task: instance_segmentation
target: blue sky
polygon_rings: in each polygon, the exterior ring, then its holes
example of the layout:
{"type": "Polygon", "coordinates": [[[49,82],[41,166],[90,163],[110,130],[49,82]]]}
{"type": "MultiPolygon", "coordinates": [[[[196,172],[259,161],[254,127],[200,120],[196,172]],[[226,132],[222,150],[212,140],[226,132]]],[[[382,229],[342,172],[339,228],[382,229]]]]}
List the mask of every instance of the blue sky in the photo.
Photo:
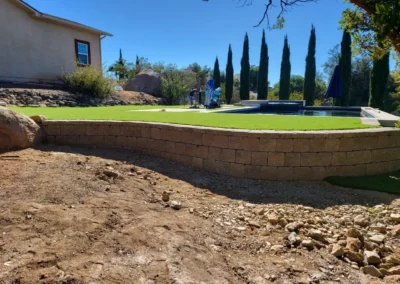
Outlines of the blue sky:
{"type": "MultiPolygon", "coordinates": [[[[250,43],[250,63],[257,66],[259,62],[262,29],[266,24],[258,28],[253,28],[262,15],[265,0],[253,0],[253,6],[241,7],[235,4],[237,0],[210,0],[206,2],[199,0],[72,0],[26,0],[26,2],[40,11],[69,19],[112,33],[114,37],[103,39],[103,64],[110,65],[119,57],[119,48],[122,48],[124,58],[133,62],[137,54],[148,58],[151,62],[162,61],[166,63],[174,63],[182,67],[194,62],[212,67],[216,56],[219,56],[221,70],[225,70],[228,47],[232,43],[235,74],[240,72],[240,64],[244,35],[248,31],[250,43]]],[[[317,68],[322,71],[321,65],[326,61],[328,50],[341,41],[342,31],[340,31],[338,22],[344,9],[348,6],[341,0],[322,0],[317,3],[311,3],[296,7],[286,15],[286,27],[281,30],[267,30],[267,41],[269,49],[270,65],[269,77],[272,84],[279,80],[280,65],[284,35],[288,35],[291,52],[292,74],[304,75],[305,60],[310,32],[312,23],[316,27],[317,41],[317,68]]]]}

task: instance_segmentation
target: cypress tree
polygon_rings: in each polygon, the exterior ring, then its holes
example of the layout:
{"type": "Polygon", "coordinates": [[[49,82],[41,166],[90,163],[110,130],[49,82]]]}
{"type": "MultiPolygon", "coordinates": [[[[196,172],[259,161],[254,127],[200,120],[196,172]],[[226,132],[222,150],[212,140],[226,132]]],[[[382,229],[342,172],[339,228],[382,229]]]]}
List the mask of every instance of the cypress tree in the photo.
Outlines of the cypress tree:
{"type": "Polygon", "coordinates": [[[249,52],[249,43],[248,34],[246,33],[244,41],[243,49],[243,53],[241,61],[240,83],[240,96],[241,100],[249,100],[250,84],[250,73],[249,52]]]}
{"type": "Polygon", "coordinates": [[[351,36],[348,32],[344,31],[341,44],[341,53],[339,63],[341,69],[343,85],[343,98],[336,98],[336,105],[341,106],[348,106],[350,100],[351,82],[352,64],[351,60],[352,55],[351,44],[351,36]]]}
{"type": "Polygon", "coordinates": [[[385,102],[387,94],[387,90],[389,74],[389,52],[381,58],[373,60],[373,66],[371,71],[370,82],[370,100],[369,104],[371,107],[378,108],[382,110],[384,109],[385,102]]]}
{"type": "Polygon", "coordinates": [[[268,52],[268,48],[265,37],[265,30],[263,30],[262,41],[261,45],[260,62],[258,76],[258,83],[257,87],[258,99],[261,100],[266,100],[268,96],[268,69],[269,61],[268,52]]]}
{"type": "Polygon", "coordinates": [[[285,35],[283,52],[281,66],[280,79],[279,100],[289,100],[290,94],[290,80],[291,73],[290,52],[290,48],[288,44],[288,39],[285,35]]]}
{"type": "Polygon", "coordinates": [[[231,45],[229,45],[228,56],[227,64],[226,69],[225,96],[228,104],[230,104],[233,94],[234,76],[234,72],[232,60],[233,60],[232,57],[233,57],[232,52],[231,45]]]}
{"type": "Polygon", "coordinates": [[[218,57],[217,56],[214,66],[213,78],[214,80],[214,86],[215,88],[219,88],[221,84],[221,79],[219,65],[218,57]]]}
{"type": "Polygon", "coordinates": [[[316,61],[315,57],[316,51],[316,38],[315,29],[312,25],[311,33],[309,41],[308,49],[308,53],[306,59],[305,79],[304,84],[304,100],[306,100],[306,106],[310,106],[314,105],[314,101],[316,86],[316,61]]]}
{"type": "Polygon", "coordinates": [[[119,64],[123,66],[124,66],[124,62],[122,54],[122,49],[120,49],[120,54],[119,58],[118,63],[119,64]]]}

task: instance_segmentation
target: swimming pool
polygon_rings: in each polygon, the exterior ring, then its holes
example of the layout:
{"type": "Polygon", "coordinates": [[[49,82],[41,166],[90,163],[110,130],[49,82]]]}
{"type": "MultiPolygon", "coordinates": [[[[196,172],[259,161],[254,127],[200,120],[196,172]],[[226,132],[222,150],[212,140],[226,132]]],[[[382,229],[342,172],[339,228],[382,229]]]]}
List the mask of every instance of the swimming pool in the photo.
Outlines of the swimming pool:
{"type": "Polygon", "coordinates": [[[252,109],[244,109],[240,111],[229,112],[231,111],[224,111],[224,113],[248,114],[265,115],[287,115],[310,116],[314,116],[337,117],[368,117],[362,114],[361,110],[357,111],[349,110],[348,111],[344,110],[309,110],[287,111],[281,111],[277,110],[271,111],[265,110],[265,111],[258,109],[250,110],[252,109]]]}

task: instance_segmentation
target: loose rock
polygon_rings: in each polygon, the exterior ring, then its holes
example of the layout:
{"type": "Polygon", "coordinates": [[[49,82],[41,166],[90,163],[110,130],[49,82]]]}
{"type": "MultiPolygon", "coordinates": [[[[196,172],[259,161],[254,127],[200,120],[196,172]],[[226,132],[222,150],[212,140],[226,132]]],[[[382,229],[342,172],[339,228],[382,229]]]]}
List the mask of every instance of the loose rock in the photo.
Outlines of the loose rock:
{"type": "Polygon", "coordinates": [[[176,210],[180,210],[181,208],[181,202],[176,200],[173,200],[172,202],[171,200],[170,207],[176,210]]]}
{"type": "Polygon", "coordinates": [[[397,267],[390,268],[388,271],[390,275],[400,275],[400,266],[395,266],[397,267]]]}
{"type": "Polygon", "coordinates": [[[259,223],[258,222],[253,220],[249,220],[248,223],[249,226],[251,227],[260,228],[261,227],[259,223]]]}
{"type": "Polygon", "coordinates": [[[347,243],[346,248],[347,248],[351,251],[358,252],[362,245],[360,240],[356,238],[348,237],[346,241],[347,243]]]}
{"type": "Polygon", "coordinates": [[[360,230],[359,232],[358,230],[354,228],[350,228],[347,232],[347,236],[353,238],[357,238],[361,236],[360,230]]]}
{"type": "Polygon", "coordinates": [[[391,220],[397,223],[400,223],[400,214],[391,214],[390,216],[391,220]]]}
{"type": "Polygon", "coordinates": [[[370,237],[369,236],[369,240],[372,242],[379,244],[383,243],[385,239],[385,236],[383,235],[375,235],[370,237]]]}
{"type": "Polygon", "coordinates": [[[377,252],[375,251],[364,251],[364,255],[366,263],[370,265],[376,264],[380,264],[381,263],[381,259],[377,252]]]}
{"type": "Polygon", "coordinates": [[[166,191],[165,190],[162,194],[162,199],[164,202],[168,202],[170,199],[170,193],[166,191]]]}
{"type": "Polygon", "coordinates": [[[358,225],[362,227],[365,227],[369,225],[369,221],[362,215],[359,215],[354,218],[354,222],[357,226],[358,225]]]}
{"type": "Polygon", "coordinates": [[[362,268],[362,272],[365,274],[372,275],[370,276],[376,277],[380,277],[384,276],[382,274],[376,267],[372,266],[366,266],[362,268]]]}
{"type": "Polygon", "coordinates": [[[331,251],[331,254],[337,257],[340,257],[344,255],[344,251],[343,247],[339,246],[341,245],[335,244],[334,244],[331,251]]]}
{"type": "Polygon", "coordinates": [[[363,261],[363,254],[357,252],[351,251],[347,251],[346,253],[345,251],[345,256],[350,260],[358,263],[359,262],[363,261]]]}
{"type": "Polygon", "coordinates": [[[301,243],[302,246],[307,248],[309,249],[313,249],[315,245],[315,242],[312,240],[303,240],[301,243]]]}

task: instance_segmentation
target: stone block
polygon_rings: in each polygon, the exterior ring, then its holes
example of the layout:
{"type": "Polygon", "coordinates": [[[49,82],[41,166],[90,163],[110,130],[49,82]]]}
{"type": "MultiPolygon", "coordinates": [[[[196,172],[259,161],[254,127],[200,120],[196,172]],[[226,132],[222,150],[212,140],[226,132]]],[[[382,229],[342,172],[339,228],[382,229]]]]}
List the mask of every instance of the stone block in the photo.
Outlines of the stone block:
{"type": "Polygon", "coordinates": [[[229,144],[228,136],[224,135],[205,134],[203,134],[203,145],[215,147],[226,148],[228,148],[229,144]]]}
{"type": "Polygon", "coordinates": [[[105,138],[105,145],[108,146],[114,147],[116,143],[116,137],[118,136],[104,136],[105,138]]]}
{"type": "Polygon", "coordinates": [[[61,124],[60,127],[60,133],[64,136],[79,135],[82,133],[78,133],[76,134],[75,130],[75,126],[70,124],[61,124]]]}
{"type": "Polygon", "coordinates": [[[232,149],[241,149],[241,145],[243,144],[243,137],[241,136],[229,136],[229,148],[232,149]]]}
{"type": "Polygon", "coordinates": [[[86,125],[82,124],[78,124],[80,125],[76,125],[72,126],[74,127],[73,133],[76,135],[86,135],[86,125]]]}
{"type": "Polygon", "coordinates": [[[230,164],[229,162],[217,161],[216,162],[216,173],[223,175],[229,175],[230,169],[230,164]]]}
{"type": "Polygon", "coordinates": [[[275,166],[280,167],[284,166],[285,162],[285,155],[284,153],[280,153],[270,152],[268,156],[268,166],[275,166]]]}
{"type": "Polygon", "coordinates": [[[352,151],[354,146],[354,138],[341,138],[340,141],[340,146],[339,151],[352,151]]]}
{"type": "Polygon", "coordinates": [[[377,136],[368,136],[364,138],[365,148],[365,149],[369,150],[374,149],[376,149],[378,145],[378,141],[379,137],[377,136]]]}
{"type": "Polygon", "coordinates": [[[334,152],[332,158],[332,165],[336,166],[341,165],[347,165],[347,152],[334,152]]]}
{"type": "Polygon", "coordinates": [[[158,128],[151,128],[150,130],[151,134],[151,138],[154,139],[161,139],[161,130],[158,128]]]}
{"type": "Polygon", "coordinates": [[[371,150],[371,162],[374,163],[378,162],[389,161],[393,160],[393,149],[389,148],[385,149],[379,149],[371,150]]]}
{"type": "Polygon", "coordinates": [[[301,154],[299,153],[285,153],[285,166],[300,166],[301,164],[301,154]]]}
{"type": "Polygon", "coordinates": [[[277,180],[282,181],[292,181],[294,178],[294,168],[292,167],[277,167],[277,180]]]}
{"type": "Polygon", "coordinates": [[[242,178],[246,176],[244,176],[245,170],[245,165],[242,164],[232,163],[230,165],[230,170],[229,175],[234,177],[238,177],[242,178]]]}
{"type": "Polygon", "coordinates": [[[327,138],[325,142],[325,146],[324,151],[327,152],[335,152],[339,151],[340,147],[340,139],[336,138],[327,138]]]}
{"type": "Polygon", "coordinates": [[[276,143],[276,152],[293,152],[294,146],[293,139],[278,139],[276,143]]]}
{"type": "Polygon", "coordinates": [[[60,135],[59,136],[55,136],[55,144],[62,145],[68,145],[68,136],[60,135]]]}
{"type": "Polygon", "coordinates": [[[111,126],[110,124],[109,130],[109,134],[107,135],[116,136],[121,136],[122,134],[122,126],[116,125],[117,124],[112,124],[111,126]]]}
{"type": "Polygon", "coordinates": [[[92,124],[88,124],[86,130],[86,135],[92,136],[99,135],[100,135],[99,133],[99,129],[100,129],[99,125],[92,124]]]}
{"type": "Polygon", "coordinates": [[[323,138],[314,138],[309,140],[309,146],[310,152],[322,152],[326,151],[326,143],[327,139],[323,138]]]}
{"type": "Polygon", "coordinates": [[[166,152],[171,153],[176,153],[175,142],[169,141],[165,141],[165,147],[166,152]]]}
{"type": "Polygon", "coordinates": [[[147,126],[142,126],[141,129],[141,137],[144,138],[151,138],[151,128],[147,126]]]}
{"type": "Polygon", "coordinates": [[[293,148],[293,152],[299,153],[304,152],[310,152],[310,139],[295,139],[294,142],[293,148]]]}
{"type": "Polygon", "coordinates": [[[186,144],[184,143],[177,142],[176,144],[175,142],[175,153],[180,154],[185,154],[185,148],[186,144]]]}
{"type": "Polygon", "coordinates": [[[203,168],[203,159],[201,158],[193,157],[192,160],[192,166],[196,168],[201,169],[203,168]]]}
{"type": "Polygon", "coordinates": [[[367,164],[371,162],[371,151],[369,150],[365,150],[363,151],[357,151],[347,152],[347,165],[352,165],[367,164]]]}
{"type": "Polygon", "coordinates": [[[217,161],[209,159],[204,159],[203,162],[203,169],[208,170],[206,171],[214,172],[215,174],[216,170],[216,165],[217,161]]]}
{"type": "Polygon", "coordinates": [[[221,160],[221,156],[222,150],[221,148],[211,147],[209,147],[208,150],[208,159],[213,160],[221,160]]]}
{"type": "Polygon", "coordinates": [[[240,150],[236,150],[236,155],[235,162],[241,164],[251,164],[251,152],[249,151],[240,150]]]}
{"type": "Polygon", "coordinates": [[[196,157],[197,155],[197,146],[193,144],[185,144],[185,149],[184,154],[191,157],[196,157]]]}
{"type": "Polygon", "coordinates": [[[341,167],[341,176],[365,176],[367,172],[367,165],[363,164],[363,165],[344,166],[341,167]]]}
{"type": "Polygon", "coordinates": [[[181,164],[188,166],[191,166],[192,164],[192,157],[187,156],[183,155],[177,155],[177,159],[176,161],[181,164]]]}
{"type": "Polygon", "coordinates": [[[311,168],[309,167],[294,167],[294,174],[293,179],[296,180],[310,180],[312,179],[311,174],[311,168]]]}
{"type": "Polygon", "coordinates": [[[253,165],[266,166],[268,163],[268,153],[264,152],[251,152],[251,164],[253,165]]]}
{"type": "Polygon", "coordinates": [[[262,166],[260,172],[260,179],[273,181],[276,180],[277,180],[277,175],[278,167],[270,166],[262,166]]]}
{"type": "Polygon", "coordinates": [[[393,163],[391,162],[380,162],[378,163],[372,163],[367,165],[366,174],[367,175],[374,175],[384,173],[388,173],[393,171],[393,163]]]}
{"type": "Polygon", "coordinates": [[[260,139],[255,137],[243,137],[243,141],[239,148],[239,149],[253,151],[259,151],[260,143],[260,139]]]}
{"type": "Polygon", "coordinates": [[[129,140],[127,138],[129,137],[123,136],[117,136],[116,139],[115,146],[117,146],[119,148],[128,147],[129,145],[129,140]]]}
{"type": "Polygon", "coordinates": [[[110,132],[110,125],[104,124],[105,123],[100,123],[97,128],[97,131],[98,135],[102,135],[106,136],[107,135],[111,135],[109,134],[110,132]]]}
{"type": "Polygon", "coordinates": [[[261,138],[260,141],[259,149],[260,151],[269,152],[275,152],[276,150],[276,146],[277,140],[272,138],[261,138]]]}
{"type": "Polygon", "coordinates": [[[323,180],[330,175],[328,175],[327,167],[311,167],[310,170],[310,179],[308,180],[313,180],[318,181],[323,180]]]}
{"type": "Polygon", "coordinates": [[[199,132],[194,132],[182,131],[181,134],[181,138],[180,138],[182,142],[198,145],[203,145],[203,134],[199,132]]]}
{"type": "Polygon", "coordinates": [[[236,151],[232,149],[222,149],[221,154],[221,160],[225,162],[230,162],[234,163],[235,161],[235,153],[236,151]]]}
{"type": "Polygon", "coordinates": [[[301,159],[300,157],[301,162],[301,166],[330,166],[332,163],[332,153],[326,152],[324,152],[319,153],[301,153],[301,159]]]}
{"type": "Polygon", "coordinates": [[[45,125],[45,130],[47,134],[47,135],[54,136],[60,136],[61,134],[61,127],[60,125],[51,123],[46,126],[45,125]]]}
{"type": "Polygon", "coordinates": [[[209,147],[205,146],[197,146],[197,151],[196,156],[204,159],[208,157],[209,153],[209,147]]]}
{"type": "Polygon", "coordinates": [[[261,166],[249,165],[245,165],[245,171],[244,176],[245,178],[256,179],[260,179],[261,177],[261,166]]]}
{"type": "Polygon", "coordinates": [[[56,140],[56,136],[53,136],[49,135],[45,138],[47,138],[47,142],[51,144],[54,144],[56,140]]]}

